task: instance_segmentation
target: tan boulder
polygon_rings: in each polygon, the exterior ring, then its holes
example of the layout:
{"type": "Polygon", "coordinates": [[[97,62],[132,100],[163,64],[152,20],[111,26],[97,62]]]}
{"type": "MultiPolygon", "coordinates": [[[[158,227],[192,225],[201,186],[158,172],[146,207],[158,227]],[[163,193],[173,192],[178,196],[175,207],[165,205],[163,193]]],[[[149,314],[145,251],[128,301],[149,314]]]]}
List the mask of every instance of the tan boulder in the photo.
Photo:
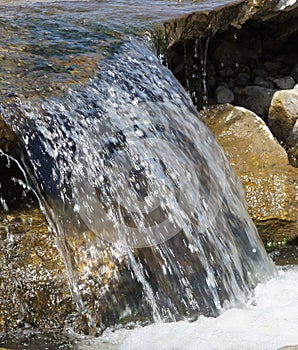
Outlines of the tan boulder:
{"type": "Polygon", "coordinates": [[[290,165],[285,151],[274,138],[265,123],[254,113],[241,107],[234,107],[230,105],[223,105],[209,109],[203,113],[206,122],[223,148],[235,172],[240,179],[244,188],[249,212],[255,223],[264,242],[291,240],[298,236],[298,213],[297,206],[298,170],[290,165]]]}

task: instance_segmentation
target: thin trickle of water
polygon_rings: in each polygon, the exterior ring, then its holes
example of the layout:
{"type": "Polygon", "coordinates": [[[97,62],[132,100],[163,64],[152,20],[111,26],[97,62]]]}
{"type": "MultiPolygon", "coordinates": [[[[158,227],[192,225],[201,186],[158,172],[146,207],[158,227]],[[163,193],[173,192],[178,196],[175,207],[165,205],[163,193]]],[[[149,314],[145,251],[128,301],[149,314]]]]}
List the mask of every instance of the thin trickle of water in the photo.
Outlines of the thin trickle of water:
{"type": "Polygon", "coordinates": [[[185,77],[186,83],[186,90],[189,94],[190,90],[190,75],[188,65],[189,65],[188,58],[187,47],[186,43],[183,43],[183,47],[184,61],[185,77]]]}
{"type": "Polygon", "coordinates": [[[204,109],[208,107],[208,99],[207,80],[207,65],[208,51],[210,39],[210,37],[207,37],[205,40],[204,45],[202,42],[203,38],[199,38],[200,46],[201,59],[202,79],[203,91],[203,95],[202,97],[204,106],[203,107],[204,109]]]}
{"type": "Polygon", "coordinates": [[[248,216],[241,187],[216,141],[196,112],[189,98],[168,70],[162,66],[149,47],[139,39],[123,42],[117,53],[98,64],[97,75],[84,86],[71,86],[61,98],[55,97],[32,101],[20,100],[3,105],[0,110],[7,124],[11,126],[20,139],[25,151],[24,166],[56,237],[57,244],[68,272],[69,285],[78,308],[78,317],[88,324],[90,334],[100,333],[106,326],[120,323],[194,319],[200,314],[216,315],[229,306],[242,305],[257,282],[271,275],[274,269],[260,242],[253,224],[248,216]]]}

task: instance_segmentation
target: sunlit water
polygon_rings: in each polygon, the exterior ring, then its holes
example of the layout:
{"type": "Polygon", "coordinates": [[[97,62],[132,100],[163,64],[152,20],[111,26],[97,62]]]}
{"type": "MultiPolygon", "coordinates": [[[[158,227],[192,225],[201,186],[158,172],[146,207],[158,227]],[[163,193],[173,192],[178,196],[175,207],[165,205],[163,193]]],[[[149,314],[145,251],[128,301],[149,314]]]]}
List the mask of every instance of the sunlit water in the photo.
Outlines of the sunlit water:
{"type": "Polygon", "coordinates": [[[298,266],[279,268],[278,277],[256,287],[254,295],[243,309],[230,309],[217,318],[211,318],[201,317],[193,323],[183,322],[153,325],[133,330],[121,330],[114,332],[107,331],[101,339],[84,339],[77,349],[82,350],[110,350],[114,349],[129,350],[141,349],[146,350],[162,349],[169,350],[275,350],[282,346],[298,344],[298,334],[297,330],[298,320],[298,266]]]}
{"type": "MultiPolygon", "coordinates": [[[[150,320],[158,324],[130,331],[120,330],[110,334],[108,330],[100,339],[85,339],[77,347],[96,349],[225,349],[233,349],[234,343],[223,334],[234,334],[231,319],[255,313],[249,310],[262,310],[262,297],[255,308],[251,305],[243,311],[225,310],[232,307],[244,307],[256,283],[273,276],[274,270],[257,236],[255,229],[247,213],[241,187],[216,141],[197,114],[189,98],[168,70],[159,61],[149,38],[135,40],[131,37],[171,17],[190,11],[211,8],[220,2],[128,1],[42,2],[0,2],[1,44],[2,70],[0,74],[1,112],[20,139],[25,152],[22,166],[28,177],[28,185],[33,187],[57,240],[57,244],[69,275],[69,285],[77,305],[78,315],[86,314],[89,333],[98,334],[110,324],[150,320]],[[159,321],[195,320],[200,314],[215,316],[222,313],[218,318],[200,318],[191,324],[184,321],[163,324],[159,321]]],[[[294,271],[270,283],[279,285],[279,280],[292,286],[294,271]]],[[[256,322],[248,317],[247,324],[256,322]]],[[[244,342],[248,336],[243,330],[244,342]]]]}
{"type": "Polygon", "coordinates": [[[191,323],[182,321],[173,323],[157,324],[144,327],[137,327],[131,330],[122,328],[116,331],[106,330],[100,338],[87,337],[81,337],[71,331],[62,333],[46,334],[28,331],[23,333],[17,333],[10,335],[0,335],[0,346],[9,348],[39,350],[136,350],[154,350],[158,349],[167,350],[276,350],[281,347],[298,344],[297,326],[298,322],[298,265],[280,267],[277,277],[263,284],[258,285],[253,296],[247,303],[245,307],[240,309],[231,309],[216,318],[201,317],[196,321],[191,323]]]}

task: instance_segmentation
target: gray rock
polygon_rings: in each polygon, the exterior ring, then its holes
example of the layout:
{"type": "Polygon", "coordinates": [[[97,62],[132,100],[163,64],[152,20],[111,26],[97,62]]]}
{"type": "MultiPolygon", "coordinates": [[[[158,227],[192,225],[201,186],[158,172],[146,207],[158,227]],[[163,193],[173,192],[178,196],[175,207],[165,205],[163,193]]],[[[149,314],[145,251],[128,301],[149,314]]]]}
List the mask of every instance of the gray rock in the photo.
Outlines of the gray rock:
{"type": "Polygon", "coordinates": [[[251,79],[251,77],[249,73],[244,72],[240,72],[237,76],[235,84],[237,85],[235,86],[243,86],[248,85],[251,79]]]}
{"type": "Polygon", "coordinates": [[[217,103],[222,104],[227,103],[231,103],[234,99],[234,95],[233,91],[226,86],[227,85],[223,85],[218,87],[217,88],[215,91],[215,98],[217,103]]]}
{"type": "Polygon", "coordinates": [[[268,72],[271,72],[275,70],[280,70],[282,66],[282,63],[280,61],[276,61],[270,62],[272,61],[266,61],[264,64],[265,67],[268,72]]]}
{"type": "Polygon", "coordinates": [[[235,42],[228,42],[230,41],[224,42],[219,43],[219,44],[214,51],[213,56],[213,61],[215,65],[218,69],[222,69],[228,67],[235,67],[235,65],[241,63],[246,64],[252,59],[256,59],[257,55],[248,47],[242,46],[235,39],[235,42]]]}
{"type": "Polygon", "coordinates": [[[234,104],[244,107],[252,111],[258,115],[258,116],[265,117],[267,116],[273,95],[276,91],[276,90],[254,85],[248,86],[241,88],[237,86],[234,90],[235,97],[234,104]]]}
{"type": "Polygon", "coordinates": [[[220,71],[220,75],[224,78],[228,78],[233,76],[234,72],[232,68],[228,67],[220,71]]]}
{"type": "Polygon", "coordinates": [[[293,68],[291,74],[291,75],[297,84],[298,82],[298,62],[293,68]]]}
{"type": "Polygon", "coordinates": [[[264,78],[259,76],[254,79],[254,85],[256,85],[267,88],[273,88],[274,86],[274,84],[272,82],[264,80],[264,78]]]}
{"type": "Polygon", "coordinates": [[[263,69],[254,69],[253,72],[255,75],[256,76],[262,77],[263,79],[269,74],[263,69]]]}
{"type": "Polygon", "coordinates": [[[272,81],[274,82],[277,87],[283,90],[287,90],[292,89],[295,85],[295,81],[293,77],[291,76],[285,76],[287,77],[273,79],[272,81]]]}

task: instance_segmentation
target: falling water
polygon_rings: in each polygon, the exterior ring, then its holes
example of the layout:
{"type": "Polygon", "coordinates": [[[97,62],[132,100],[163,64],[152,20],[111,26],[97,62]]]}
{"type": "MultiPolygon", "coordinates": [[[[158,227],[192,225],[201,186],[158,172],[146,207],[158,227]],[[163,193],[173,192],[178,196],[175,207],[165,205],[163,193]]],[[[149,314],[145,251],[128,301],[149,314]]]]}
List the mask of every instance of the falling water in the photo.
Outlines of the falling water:
{"type": "Polygon", "coordinates": [[[34,188],[54,233],[58,248],[68,271],[69,285],[78,310],[78,329],[85,323],[90,334],[100,333],[107,326],[121,323],[194,319],[201,315],[217,315],[227,308],[244,304],[256,283],[271,276],[274,269],[261,244],[253,224],[248,216],[241,187],[216,141],[195,110],[189,97],[172,75],[159,61],[149,46],[141,40],[126,39],[113,55],[99,62],[96,75],[87,84],[70,86],[61,97],[38,98],[33,100],[17,99],[2,105],[0,112],[21,141],[24,151],[22,157],[23,167],[27,174],[29,185],[34,188]]]}

